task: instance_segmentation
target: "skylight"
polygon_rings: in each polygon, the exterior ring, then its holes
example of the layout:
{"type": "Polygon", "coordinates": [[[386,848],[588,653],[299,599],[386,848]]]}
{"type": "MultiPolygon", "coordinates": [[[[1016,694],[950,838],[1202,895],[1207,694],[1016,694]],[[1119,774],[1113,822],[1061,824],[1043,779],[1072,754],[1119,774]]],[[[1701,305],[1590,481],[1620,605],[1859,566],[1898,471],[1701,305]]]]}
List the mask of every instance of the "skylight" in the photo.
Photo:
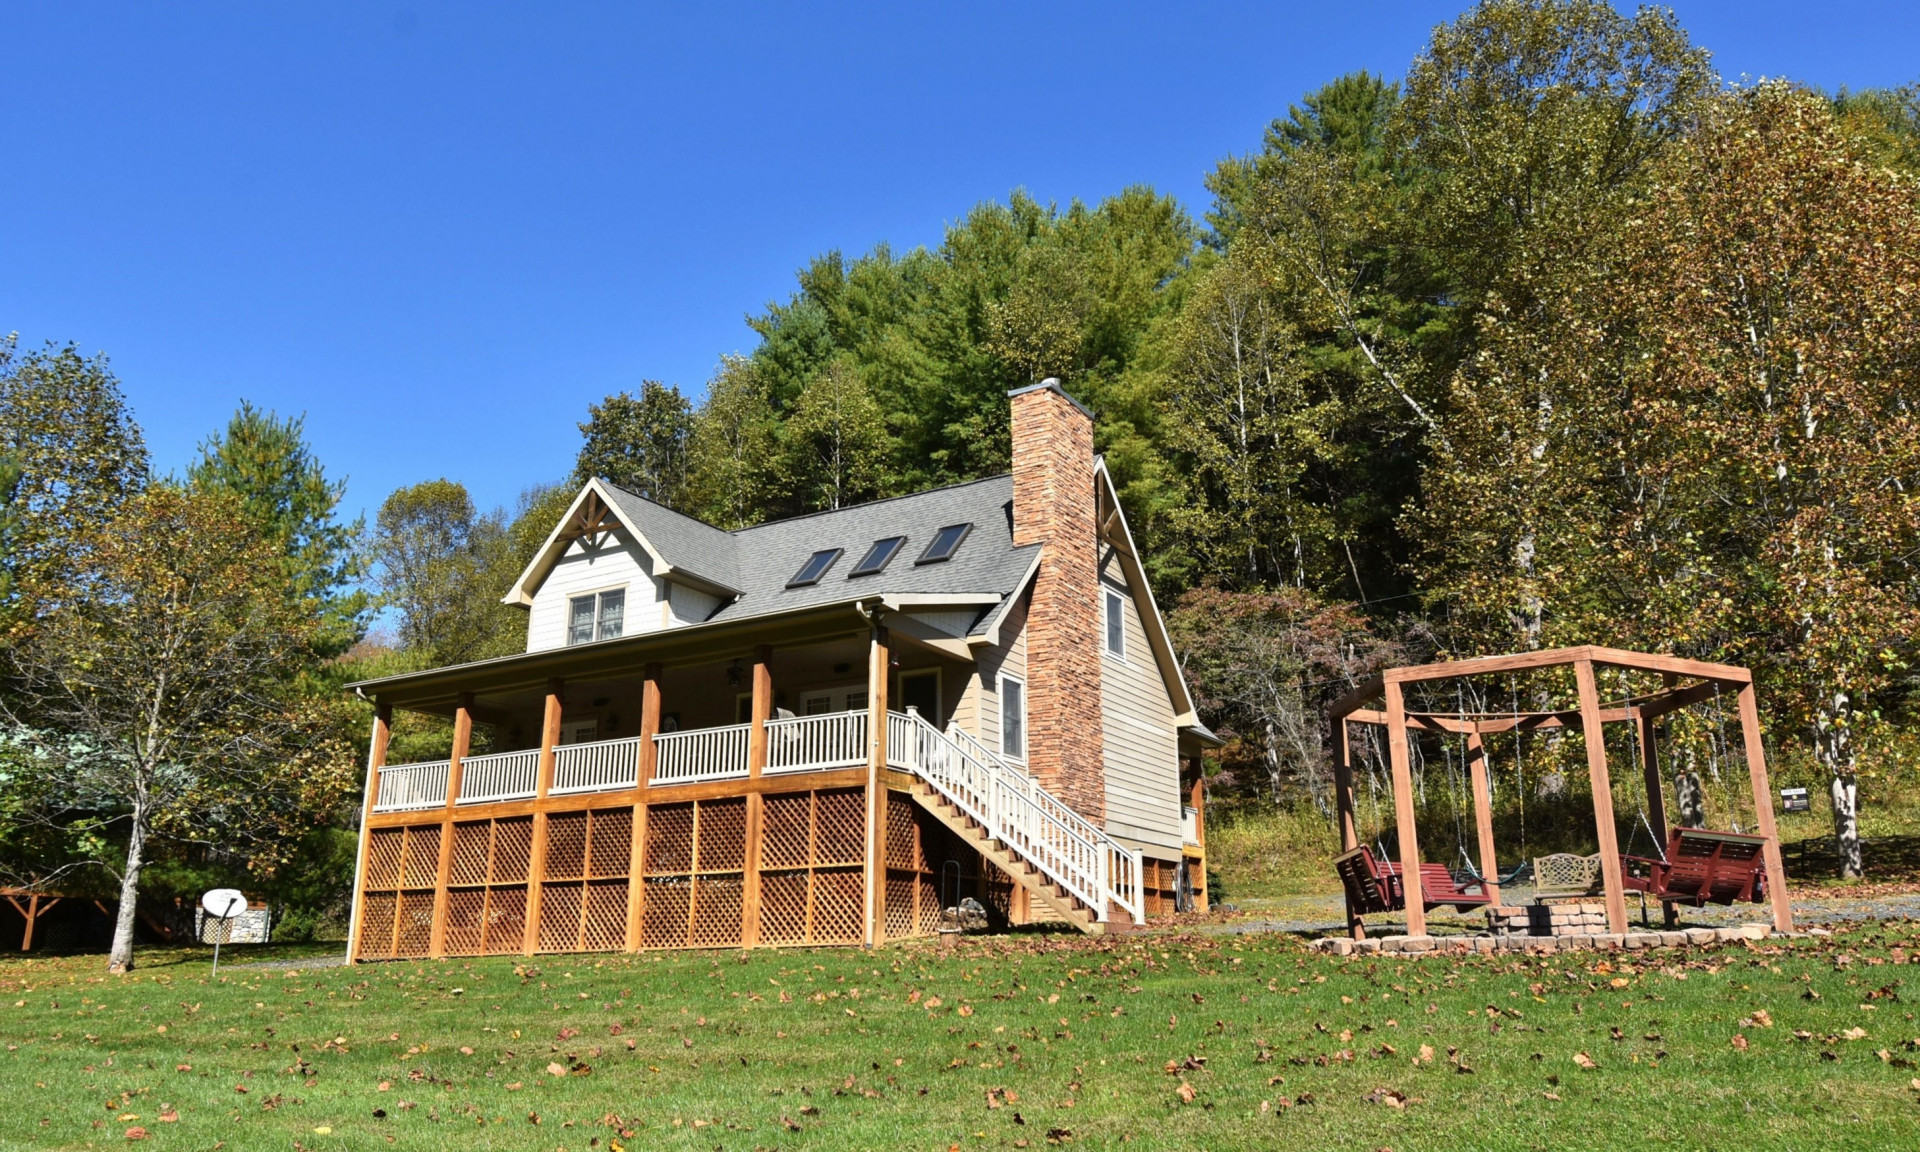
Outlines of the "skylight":
{"type": "Polygon", "coordinates": [[[838,548],[815,551],[802,567],[786,584],[790,588],[816,584],[840,556],[843,550],[838,548]]]}
{"type": "Polygon", "coordinates": [[[880,573],[898,552],[906,540],[904,535],[877,539],[849,574],[850,578],[880,573]]]}
{"type": "Polygon", "coordinates": [[[927,548],[917,560],[915,564],[924,564],[949,560],[955,554],[973,526],[970,522],[943,527],[937,532],[927,548]]]}

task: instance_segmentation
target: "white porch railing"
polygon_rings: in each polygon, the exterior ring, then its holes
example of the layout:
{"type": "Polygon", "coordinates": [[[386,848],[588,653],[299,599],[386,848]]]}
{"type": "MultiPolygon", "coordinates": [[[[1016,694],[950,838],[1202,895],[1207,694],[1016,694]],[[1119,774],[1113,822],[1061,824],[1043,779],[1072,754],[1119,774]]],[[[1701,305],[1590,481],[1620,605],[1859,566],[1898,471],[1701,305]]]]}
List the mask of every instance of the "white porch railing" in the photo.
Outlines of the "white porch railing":
{"type": "Polygon", "coordinates": [[[555,772],[550,794],[558,794],[631,789],[637,787],[640,738],[634,737],[559,746],[555,749],[555,772]]]}
{"type": "Polygon", "coordinates": [[[820,715],[774,719],[767,723],[768,758],[764,771],[769,774],[841,768],[867,764],[869,755],[867,711],[860,710],[820,715]]]}
{"type": "Polygon", "coordinates": [[[446,800],[450,761],[439,761],[385,766],[379,768],[376,801],[372,811],[381,812],[415,810],[444,806],[446,800]]]}
{"type": "Polygon", "coordinates": [[[1141,853],[1123,846],[1039,785],[1038,781],[987,752],[980,743],[955,727],[944,734],[912,711],[888,714],[888,763],[913,771],[979,823],[990,837],[1005,844],[1094,911],[1100,921],[1109,919],[1109,901],[1128,911],[1137,922],[1144,920],[1140,889],[1141,853]]]}
{"type": "Polygon", "coordinates": [[[533,798],[536,794],[540,753],[538,749],[526,749],[465,758],[462,762],[461,781],[457,804],[468,804],[533,798]]]}
{"type": "Polygon", "coordinates": [[[697,729],[656,735],[656,763],[652,784],[659,785],[745,777],[748,773],[747,752],[750,724],[740,724],[719,728],[697,729]]]}

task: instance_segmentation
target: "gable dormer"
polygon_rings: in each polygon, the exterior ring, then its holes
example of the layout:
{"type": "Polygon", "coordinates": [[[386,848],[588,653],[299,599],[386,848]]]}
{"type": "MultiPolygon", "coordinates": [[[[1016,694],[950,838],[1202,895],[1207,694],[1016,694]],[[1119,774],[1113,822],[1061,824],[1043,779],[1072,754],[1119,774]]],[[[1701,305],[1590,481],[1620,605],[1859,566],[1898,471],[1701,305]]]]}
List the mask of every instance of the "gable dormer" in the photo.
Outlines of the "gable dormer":
{"type": "Polygon", "coordinates": [[[704,621],[738,594],[710,573],[731,570],[732,539],[728,534],[636,496],[600,479],[588,480],[503,602],[529,609],[527,651],[537,651],[617,638],[704,621]]]}

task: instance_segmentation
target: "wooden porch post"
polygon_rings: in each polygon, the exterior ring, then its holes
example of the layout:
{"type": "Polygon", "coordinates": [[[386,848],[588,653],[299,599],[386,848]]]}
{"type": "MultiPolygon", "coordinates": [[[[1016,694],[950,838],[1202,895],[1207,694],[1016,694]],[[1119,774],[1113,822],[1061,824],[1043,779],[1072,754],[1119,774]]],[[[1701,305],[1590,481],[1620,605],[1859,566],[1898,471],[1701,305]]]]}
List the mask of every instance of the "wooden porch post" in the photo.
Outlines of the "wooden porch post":
{"type": "Polygon", "coordinates": [[[1198,911],[1205,912],[1209,910],[1207,891],[1207,879],[1208,859],[1206,847],[1204,757],[1197,753],[1192,759],[1194,770],[1194,778],[1190,791],[1190,804],[1195,810],[1195,843],[1200,850],[1198,876],[1193,882],[1195,887],[1195,905],[1198,911]]]}
{"type": "Polygon", "coordinates": [[[1766,765],[1754,686],[1750,680],[1740,687],[1738,701],[1745,752],[1755,806],[1757,830],[1765,839],[1763,850],[1770,903],[1776,931],[1792,932],[1791,908],[1773,803],[1773,797],[1766,765]]]}
{"type": "Polygon", "coordinates": [[[1625,934],[1628,928],[1620,854],[1619,850],[1597,686],[1592,660],[1583,659],[1574,661],[1583,734],[1591,782],[1609,934],[1625,934]]]}
{"type": "Polygon", "coordinates": [[[633,806],[630,849],[628,912],[624,949],[633,953],[641,949],[644,921],[644,872],[646,860],[645,846],[648,812],[646,796],[655,768],[657,756],[655,737],[658,733],[661,713],[661,663],[645,664],[639,730],[637,777],[640,797],[633,806]]]}
{"type": "MultiPolygon", "coordinates": [[[[1663,852],[1664,839],[1669,835],[1665,806],[1664,787],[1659,768],[1657,743],[1656,718],[1642,714],[1637,716],[1645,791],[1647,802],[1647,819],[1651,826],[1651,833],[1656,839],[1656,854],[1663,852]]],[[[1677,928],[1679,922],[1675,905],[1670,901],[1662,901],[1663,923],[1667,929],[1677,928]]],[[[1665,679],[1671,688],[1676,678],[1668,674],[1665,679]]]]}
{"type": "Polygon", "coordinates": [[[870,746],[867,789],[867,834],[866,841],[867,911],[864,937],[870,947],[882,942],[885,922],[885,847],[887,798],[884,775],[887,757],[889,642],[888,630],[876,621],[871,632],[869,669],[868,700],[870,746]]]}
{"type": "MultiPolygon", "coordinates": [[[[746,821],[743,868],[743,921],[741,938],[743,947],[756,947],[759,937],[761,892],[760,869],[764,799],[756,784],[750,783],[746,803],[746,821]]],[[[770,666],[772,649],[768,644],[756,647],[752,676],[752,694],[748,749],[748,774],[750,782],[761,779],[768,758],[767,724],[773,711],[773,691],[770,666]]]]}
{"type": "MultiPolygon", "coordinates": [[[[528,872],[528,888],[522,950],[524,955],[532,955],[538,948],[541,905],[541,886],[544,875],[548,833],[546,812],[538,807],[534,811],[528,872]]],[[[559,742],[563,711],[563,679],[550,678],[547,685],[536,784],[536,805],[549,795],[554,772],[555,750],[559,742]]]]}
{"type": "Polygon", "coordinates": [[[370,819],[378,799],[380,769],[384,767],[390,741],[392,708],[387,702],[376,702],[371,737],[360,832],[360,841],[355,876],[348,956],[358,959],[364,899],[364,878],[370,850],[370,819]]]}
{"type": "Polygon", "coordinates": [[[1389,753],[1397,830],[1399,839],[1401,879],[1410,936],[1427,936],[1423,892],[1419,870],[1420,865],[1402,685],[1389,679],[1384,686],[1389,753]]]}
{"type": "Polygon", "coordinates": [[[1497,856],[1490,807],[1491,798],[1487,759],[1481,732],[1476,724],[1467,733],[1467,754],[1483,885],[1495,905],[1501,902],[1497,856]]]}
{"type": "Polygon", "coordinates": [[[444,959],[449,891],[450,869],[453,857],[454,813],[460,788],[463,760],[469,754],[473,722],[474,694],[462,691],[459,696],[455,714],[448,776],[447,791],[440,837],[430,933],[430,958],[444,959]]]}
{"type": "MultiPolygon", "coordinates": [[[[1358,846],[1358,839],[1352,776],[1348,718],[1343,715],[1336,718],[1333,727],[1333,761],[1337,811],[1342,854],[1358,846]]],[[[1345,901],[1349,935],[1356,940],[1365,939],[1364,922],[1354,912],[1349,901],[1345,901]]]]}

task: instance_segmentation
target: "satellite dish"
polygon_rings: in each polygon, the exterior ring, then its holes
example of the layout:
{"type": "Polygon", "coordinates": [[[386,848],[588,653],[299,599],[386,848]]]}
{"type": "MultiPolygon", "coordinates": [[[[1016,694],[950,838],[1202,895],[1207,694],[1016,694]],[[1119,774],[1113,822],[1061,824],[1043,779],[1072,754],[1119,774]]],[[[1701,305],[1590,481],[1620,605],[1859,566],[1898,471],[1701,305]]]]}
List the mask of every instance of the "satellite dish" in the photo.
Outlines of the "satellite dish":
{"type": "Polygon", "coordinates": [[[220,918],[228,918],[246,910],[248,903],[243,893],[237,889],[217,888],[207,892],[202,896],[201,905],[208,915],[220,918]]]}

